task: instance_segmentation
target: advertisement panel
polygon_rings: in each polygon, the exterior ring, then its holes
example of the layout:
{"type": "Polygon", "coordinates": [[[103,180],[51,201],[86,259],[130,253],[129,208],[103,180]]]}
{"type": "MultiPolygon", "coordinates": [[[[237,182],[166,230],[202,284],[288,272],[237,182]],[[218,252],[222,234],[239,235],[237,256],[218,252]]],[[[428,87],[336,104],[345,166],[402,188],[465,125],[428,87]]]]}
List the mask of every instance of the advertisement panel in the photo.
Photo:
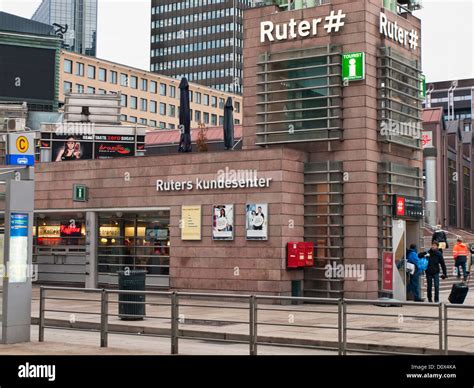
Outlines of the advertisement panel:
{"type": "Polygon", "coordinates": [[[27,213],[12,213],[10,217],[10,233],[9,256],[9,283],[22,283],[26,282],[27,278],[28,248],[28,230],[29,222],[27,213]]]}
{"type": "Polygon", "coordinates": [[[234,209],[233,205],[227,204],[229,205],[213,205],[213,224],[212,236],[213,240],[234,240],[234,219],[234,209]]]}
{"type": "Polygon", "coordinates": [[[382,270],[383,275],[382,282],[382,291],[391,292],[393,291],[393,252],[383,251],[382,270]]]}
{"type": "Polygon", "coordinates": [[[246,240],[268,240],[268,204],[246,204],[246,240]]]}

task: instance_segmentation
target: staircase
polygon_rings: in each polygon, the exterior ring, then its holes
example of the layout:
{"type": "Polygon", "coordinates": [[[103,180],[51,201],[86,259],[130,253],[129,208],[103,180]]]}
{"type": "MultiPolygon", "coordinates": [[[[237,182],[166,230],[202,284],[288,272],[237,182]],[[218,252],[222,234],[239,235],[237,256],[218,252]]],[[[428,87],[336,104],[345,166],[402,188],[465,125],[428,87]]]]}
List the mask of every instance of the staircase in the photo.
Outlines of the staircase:
{"type": "MultiPolygon", "coordinates": [[[[458,235],[462,236],[465,242],[469,247],[469,244],[474,243],[474,234],[462,230],[452,229],[446,232],[448,239],[448,244],[450,248],[443,250],[443,255],[447,269],[448,279],[440,279],[440,291],[450,291],[453,284],[458,283],[459,281],[454,273],[454,267],[453,248],[456,243],[456,239],[458,235]]],[[[430,248],[433,229],[429,227],[425,227],[424,230],[423,242],[424,242],[423,250],[427,250],[430,248]]],[[[426,289],[426,276],[423,276],[423,285],[425,291],[426,289]]]]}

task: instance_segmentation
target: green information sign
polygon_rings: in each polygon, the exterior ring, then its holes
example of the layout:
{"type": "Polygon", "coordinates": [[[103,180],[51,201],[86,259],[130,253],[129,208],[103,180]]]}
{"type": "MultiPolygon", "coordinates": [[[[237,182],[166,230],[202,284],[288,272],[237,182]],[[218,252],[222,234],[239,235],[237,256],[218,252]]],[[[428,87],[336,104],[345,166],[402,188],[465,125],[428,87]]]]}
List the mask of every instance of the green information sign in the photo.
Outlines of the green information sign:
{"type": "Polygon", "coordinates": [[[349,81],[357,81],[365,79],[365,52],[353,52],[349,53],[342,54],[342,79],[349,81]]]}
{"type": "Polygon", "coordinates": [[[87,200],[87,188],[85,185],[79,184],[74,184],[73,187],[73,201],[82,202],[86,202],[87,200]]]}
{"type": "Polygon", "coordinates": [[[427,92],[426,83],[426,79],[425,75],[421,74],[420,75],[420,87],[419,85],[420,93],[420,98],[425,99],[426,97],[426,90],[427,92]]]}

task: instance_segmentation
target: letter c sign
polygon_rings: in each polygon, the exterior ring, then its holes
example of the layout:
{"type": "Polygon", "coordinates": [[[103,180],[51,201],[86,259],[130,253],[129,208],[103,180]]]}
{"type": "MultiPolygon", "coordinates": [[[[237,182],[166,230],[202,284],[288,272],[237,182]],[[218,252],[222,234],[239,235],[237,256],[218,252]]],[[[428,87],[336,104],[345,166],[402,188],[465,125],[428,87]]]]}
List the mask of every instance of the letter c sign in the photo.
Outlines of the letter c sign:
{"type": "Polygon", "coordinates": [[[16,142],[16,146],[17,150],[21,153],[25,153],[28,149],[29,148],[29,144],[28,140],[25,136],[21,136],[17,138],[16,142]]]}

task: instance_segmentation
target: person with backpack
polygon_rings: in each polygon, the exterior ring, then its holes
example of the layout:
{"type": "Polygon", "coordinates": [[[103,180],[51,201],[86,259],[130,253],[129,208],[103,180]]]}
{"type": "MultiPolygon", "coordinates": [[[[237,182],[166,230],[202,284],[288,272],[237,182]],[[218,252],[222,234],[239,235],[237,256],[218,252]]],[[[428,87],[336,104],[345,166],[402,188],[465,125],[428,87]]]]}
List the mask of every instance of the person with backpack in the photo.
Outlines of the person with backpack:
{"type": "Polygon", "coordinates": [[[467,267],[467,263],[469,255],[469,251],[468,247],[464,244],[461,236],[457,236],[457,243],[453,249],[453,254],[455,262],[455,266],[457,270],[457,278],[460,279],[461,277],[461,269],[463,274],[463,280],[466,281],[468,277],[467,267]]]}
{"type": "Polygon", "coordinates": [[[438,250],[442,252],[444,248],[445,249],[449,248],[446,232],[443,230],[441,225],[436,225],[436,227],[435,231],[432,236],[432,243],[437,242],[438,244],[438,250]]]}
{"type": "Polygon", "coordinates": [[[427,281],[427,291],[428,301],[432,303],[432,292],[433,282],[435,287],[434,297],[435,303],[439,303],[440,266],[443,273],[441,276],[442,280],[448,278],[447,271],[444,259],[442,253],[438,247],[438,242],[433,241],[431,248],[426,254],[426,258],[428,259],[428,266],[425,272],[427,281]]]}
{"type": "Polygon", "coordinates": [[[416,244],[411,244],[407,252],[406,259],[407,257],[407,262],[414,265],[415,269],[414,273],[410,275],[410,280],[408,286],[408,291],[412,293],[414,297],[414,301],[418,302],[422,302],[425,300],[420,297],[420,279],[421,275],[426,268],[422,269],[423,264],[423,260],[427,261],[426,259],[418,257],[417,248],[416,244]]]}

